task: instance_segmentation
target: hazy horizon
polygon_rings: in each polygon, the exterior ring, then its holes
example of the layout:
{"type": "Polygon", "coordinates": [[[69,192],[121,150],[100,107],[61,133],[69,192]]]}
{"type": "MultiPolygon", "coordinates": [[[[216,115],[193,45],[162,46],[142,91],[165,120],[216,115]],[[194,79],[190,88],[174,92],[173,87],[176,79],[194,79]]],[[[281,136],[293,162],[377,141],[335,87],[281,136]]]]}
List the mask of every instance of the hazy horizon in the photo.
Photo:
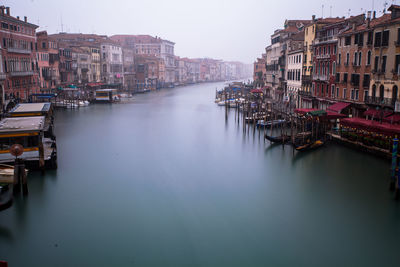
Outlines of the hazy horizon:
{"type": "MultiPolygon", "coordinates": [[[[38,31],[47,30],[49,34],[61,32],[78,33],[92,33],[104,35],[125,34],[148,34],[175,42],[175,54],[182,57],[189,57],[194,58],[203,57],[251,63],[265,51],[265,47],[270,43],[270,35],[277,29],[282,28],[285,19],[311,19],[312,15],[322,17],[322,5],[324,5],[324,17],[338,17],[362,14],[367,10],[371,10],[373,5],[379,17],[384,9],[384,0],[364,1],[323,1],[313,0],[305,2],[295,2],[284,0],[278,2],[251,0],[223,0],[216,2],[210,0],[196,1],[171,0],[167,1],[155,0],[151,2],[114,0],[110,7],[105,0],[94,1],[90,0],[86,1],[19,0],[18,2],[6,0],[1,3],[10,7],[12,16],[28,17],[28,21],[39,26],[38,31]]],[[[387,1],[389,6],[397,1],[387,1]]]]}

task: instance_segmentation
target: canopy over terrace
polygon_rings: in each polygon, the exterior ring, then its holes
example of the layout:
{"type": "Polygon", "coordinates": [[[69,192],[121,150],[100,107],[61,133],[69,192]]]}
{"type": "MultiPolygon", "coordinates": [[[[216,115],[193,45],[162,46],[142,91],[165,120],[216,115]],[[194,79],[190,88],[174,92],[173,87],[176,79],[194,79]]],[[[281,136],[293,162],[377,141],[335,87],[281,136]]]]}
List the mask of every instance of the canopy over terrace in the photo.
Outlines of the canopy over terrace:
{"type": "Polygon", "coordinates": [[[399,124],[400,122],[400,114],[396,113],[397,114],[394,114],[384,118],[383,121],[391,124],[399,124]]]}
{"type": "Polygon", "coordinates": [[[254,94],[259,94],[263,93],[263,90],[261,89],[252,89],[250,92],[254,94]]]}
{"type": "Polygon", "coordinates": [[[328,111],[315,109],[310,108],[312,109],[302,108],[304,109],[295,109],[294,112],[304,116],[307,115],[314,117],[318,117],[318,118],[331,120],[332,119],[337,119],[346,118],[346,115],[337,113],[335,112],[328,111]]]}
{"type": "Polygon", "coordinates": [[[333,112],[340,113],[346,108],[350,106],[350,103],[343,102],[339,102],[337,103],[336,103],[332,105],[327,108],[327,111],[333,112]]]}
{"type": "Polygon", "coordinates": [[[381,134],[388,136],[400,136],[400,125],[394,125],[387,123],[380,123],[376,121],[368,120],[361,118],[345,118],[347,119],[342,119],[340,123],[341,123],[342,126],[349,127],[376,133],[381,134]]]}
{"type": "Polygon", "coordinates": [[[367,117],[380,118],[384,118],[393,114],[393,111],[380,110],[374,109],[367,109],[369,110],[365,111],[363,115],[367,117]]]}

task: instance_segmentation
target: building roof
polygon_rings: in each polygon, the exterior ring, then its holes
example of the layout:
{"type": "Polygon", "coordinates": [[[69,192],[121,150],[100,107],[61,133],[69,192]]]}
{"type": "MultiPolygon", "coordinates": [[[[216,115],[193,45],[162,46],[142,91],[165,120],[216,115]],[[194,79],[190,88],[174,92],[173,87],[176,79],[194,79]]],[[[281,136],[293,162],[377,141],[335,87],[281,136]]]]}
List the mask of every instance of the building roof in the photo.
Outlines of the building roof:
{"type": "Polygon", "coordinates": [[[38,116],[36,117],[26,117],[10,118],[6,118],[1,121],[0,122],[0,133],[17,132],[23,132],[40,131],[44,129],[45,116],[38,116]]]}
{"type": "Polygon", "coordinates": [[[20,113],[39,112],[48,112],[51,106],[51,103],[19,103],[21,104],[17,104],[10,112],[10,114],[16,113],[20,113]]]}
{"type": "Polygon", "coordinates": [[[361,32],[368,30],[377,26],[380,24],[388,22],[390,19],[391,21],[391,15],[389,14],[385,14],[380,17],[370,20],[369,25],[369,27],[367,19],[363,24],[358,25],[354,28],[355,29],[351,28],[341,33],[340,36],[345,35],[361,32]]]}

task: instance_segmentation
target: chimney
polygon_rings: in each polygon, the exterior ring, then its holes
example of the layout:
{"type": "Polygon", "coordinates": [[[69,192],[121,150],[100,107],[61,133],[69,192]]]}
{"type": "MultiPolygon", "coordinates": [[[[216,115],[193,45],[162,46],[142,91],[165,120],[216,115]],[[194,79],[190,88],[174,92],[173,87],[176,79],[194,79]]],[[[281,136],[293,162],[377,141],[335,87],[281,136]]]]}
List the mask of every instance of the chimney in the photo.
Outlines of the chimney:
{"type": "Polygon", "coordinates": [[[374,11],[373,14],[373,19],[376,19],[376,11],[374,11]]]}
{"type": "Polygon", "coordinates": [[[314,15],[312,15],[312,21],[315,22],[316,16],[314,15]]]}
{"type": "Polygon", "coordinates": [[[19,16],[16,17],[19,21],[20,17],[19,16]]]}
{"type": "Polygon", "coordinates": [[[8,7],[6,7],[6,13],[9,17],[10,15],[10,8],[8,7]]]}
{"type": "Polygon", "coordinates": [[[24,22],[27,22],[27,16],[24,16],[24,22]]]}
{"type": "Polygon", "coordinates": [[[367,19],[371,19],[371,11],[368,11],[367,14],[367,19]]]}
{"type": "Polygon", "coordinates": [[[356,28],[356,23],[354,21],[352,25],[352,30],[354,31],[356,28]]]}

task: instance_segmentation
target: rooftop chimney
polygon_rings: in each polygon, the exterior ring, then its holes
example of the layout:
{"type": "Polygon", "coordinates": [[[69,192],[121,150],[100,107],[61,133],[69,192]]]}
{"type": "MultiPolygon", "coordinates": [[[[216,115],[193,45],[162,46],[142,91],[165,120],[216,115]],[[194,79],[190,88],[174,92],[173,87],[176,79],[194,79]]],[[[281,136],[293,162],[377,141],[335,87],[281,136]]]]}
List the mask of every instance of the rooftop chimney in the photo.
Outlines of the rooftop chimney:
{"type": "Polygon", "coordinates": [[[312,15],[312,21],[315,22],[316,16],[314,15],[312,15]]]}
{"type": "Polygon", "coordinates": [[[27,22],[27,16],[24,16],[24,22],[27,22]]]}
{"type": "Polygon", "coordinates": [[[10,8],[8,7],[6,7],[6,13],[9,17],[10,15],[10,8]]]}
{"type": "Polygon", "coordinates": [[[4,12],[5,6],[0,6],[0,14],[3,15],[4,15],[4,12]]]}
{"type": "Polygon", "coordinates": [[[19,21],[20,17],[19,16],[16,17],[19,21]]]}
{"type": "Polygon", "coordinates": [[[373,19],[376,19],[376,11],[374,11],[373,14],[373,19]]]}
{"type": "Polygon", "coordinates": [[[371,11],[368,11],[367,14],[367,19],[371,19],[371,11]]]}

